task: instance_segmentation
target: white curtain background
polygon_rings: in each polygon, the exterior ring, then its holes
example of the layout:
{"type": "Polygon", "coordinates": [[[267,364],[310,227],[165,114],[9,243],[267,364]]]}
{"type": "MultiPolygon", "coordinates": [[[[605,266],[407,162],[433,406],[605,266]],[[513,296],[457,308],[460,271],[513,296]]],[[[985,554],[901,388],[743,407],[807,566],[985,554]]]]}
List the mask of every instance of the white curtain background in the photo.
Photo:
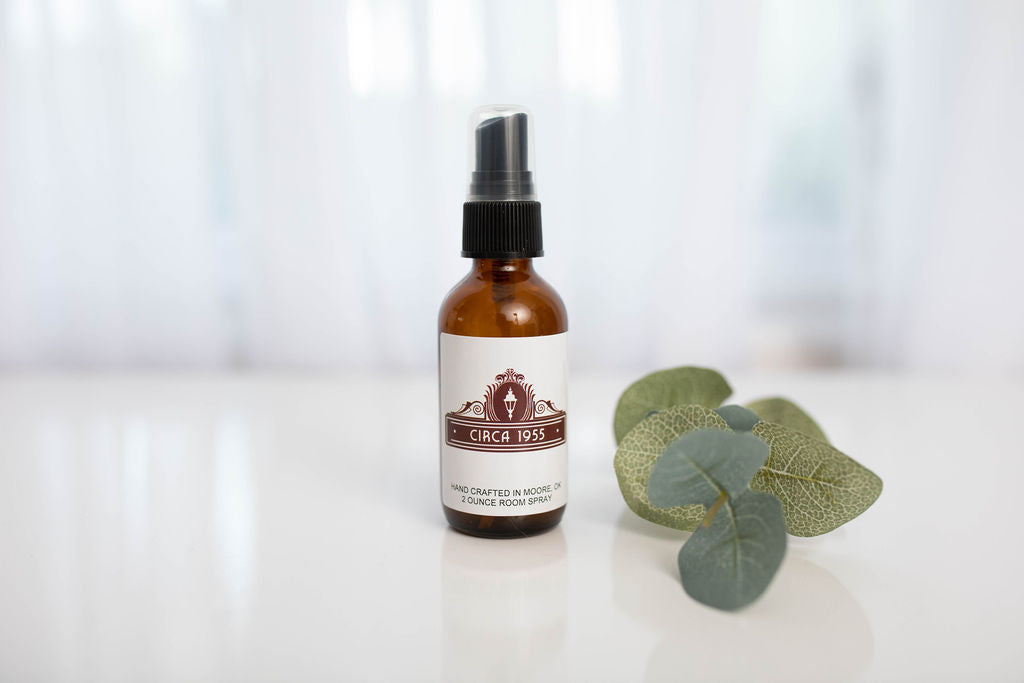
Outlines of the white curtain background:
{"type": "Polygon", "coordinates": [[[821,365],[1024,373],[1024,136],[1024,3],[964,1],[652,2],[596,0],[536,1],[0,0],[0,369],[295,367],[352,370],[428,370],[436,361],[436,312],[442,296],[469,266],[458,256],[467,154],[466,120],[473,106],[496,102],[525,103],[536,115],[538,171],[548,257],[537,264],[569,306],[574,370],[594,372],[700,362],[730,369],[821,365]]]}

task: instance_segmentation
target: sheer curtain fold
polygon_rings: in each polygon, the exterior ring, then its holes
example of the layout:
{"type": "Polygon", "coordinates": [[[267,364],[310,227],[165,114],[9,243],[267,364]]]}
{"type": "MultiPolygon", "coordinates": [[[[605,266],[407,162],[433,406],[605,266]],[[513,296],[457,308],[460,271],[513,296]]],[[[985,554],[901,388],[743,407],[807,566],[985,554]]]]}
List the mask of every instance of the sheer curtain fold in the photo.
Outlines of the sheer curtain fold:
{"type": "Polygon", "coordinates": [[[217,0],[0,0],[0,368],[279,367],[402,371],[431,369],[435,360],[435,316],[440,297],[468,266],[457,257],[466,166],[466,115],[476,104],[498,101],[524,102],[537,116],[537,156],[549,255],[539,267],[569,300],[575,370],[640,369],[687,362],[738,368],[830,365],[1024,371],[1024,318],[1011,293],[1024,291],[1024,271],[1011,262],[1023,244],[1020,199],[1024,90],[1024,12],[1019,4],[994,2],[676,2],[403,0],[290,3],[217,0]]]}

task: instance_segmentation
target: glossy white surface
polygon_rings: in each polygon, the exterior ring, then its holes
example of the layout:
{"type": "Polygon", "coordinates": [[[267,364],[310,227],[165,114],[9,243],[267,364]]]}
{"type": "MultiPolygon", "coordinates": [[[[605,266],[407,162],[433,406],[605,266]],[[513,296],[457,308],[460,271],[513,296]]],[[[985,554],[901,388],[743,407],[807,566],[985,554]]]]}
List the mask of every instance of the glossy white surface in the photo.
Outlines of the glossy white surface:
{"type": "Polygon", "coordinates": [[[597,381],[574,377],[571,386],[571,503],[561,528],[525,541],[486,541],[448,531],[438,508],[434,378],[301,378],[263,375],[236,377],[4,378],[0,387],[0,679],[129,681],[238,680],[588,680],[1004,680],[1024,677],[1020,622],[1024,612],[1024,561],[1018,512],[1024,469],[1019,424],[1024,392],[1021,383],[834,375],[733,378],[741,401],[771,392],[789,395],[812,408],[835,443],[882,475],[886,489],[875,507],[839,531],[814,539],[793,539],[777,580],[758,603],[737,615],[717,612],[690,601],[679,585],[674,557],[685,535],[650,525],[625,511],[612,472],[611,410],[628,377],[597,381]]]}

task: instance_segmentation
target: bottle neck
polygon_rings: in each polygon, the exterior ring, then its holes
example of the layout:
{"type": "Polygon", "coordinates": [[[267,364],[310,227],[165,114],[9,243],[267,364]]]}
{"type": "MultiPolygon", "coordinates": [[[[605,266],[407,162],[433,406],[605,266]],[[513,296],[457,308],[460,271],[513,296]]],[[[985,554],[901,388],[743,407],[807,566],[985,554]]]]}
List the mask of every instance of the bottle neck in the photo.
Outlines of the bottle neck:
{"type": "Polygon", "coordinates": [[[473,260],[473,266],[471,272],[471,277],[497,287],[520,284],[534,278],[533,258],[499,259],[479,258],[473,260]]]}
{"type": "Polygon", "coordinates": [[[472,271],[479,276],[505,278],[515,275],[533,275],[533,258],[503,259],[476,258],[473,262],[472,271]]]}

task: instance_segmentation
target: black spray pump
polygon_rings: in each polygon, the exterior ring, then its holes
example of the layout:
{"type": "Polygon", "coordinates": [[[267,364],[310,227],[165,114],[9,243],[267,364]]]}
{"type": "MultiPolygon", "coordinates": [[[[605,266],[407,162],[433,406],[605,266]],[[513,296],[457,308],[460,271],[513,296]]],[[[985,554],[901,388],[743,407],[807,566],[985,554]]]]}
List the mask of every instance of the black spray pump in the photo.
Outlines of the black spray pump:
{"type": "Polygon", "coordinates": [[[468,196],[468,201],[536,201],[536,195],[531,168],[529,117],[524,111],[514,111],[509,115],[488,118],[476,125],[474,132],[475,164],[472,172],[468,196]]]}
{"type": "Polygon", "coordinates": [[[537,199],[533,175],[532,117],[525,108],[512,105],[496,105],[476,109],[470,119],[471,150],[469,187],[464,212],[462,256],[474,258],[531,258],[543,255],[540,204],[537,199]]]}

